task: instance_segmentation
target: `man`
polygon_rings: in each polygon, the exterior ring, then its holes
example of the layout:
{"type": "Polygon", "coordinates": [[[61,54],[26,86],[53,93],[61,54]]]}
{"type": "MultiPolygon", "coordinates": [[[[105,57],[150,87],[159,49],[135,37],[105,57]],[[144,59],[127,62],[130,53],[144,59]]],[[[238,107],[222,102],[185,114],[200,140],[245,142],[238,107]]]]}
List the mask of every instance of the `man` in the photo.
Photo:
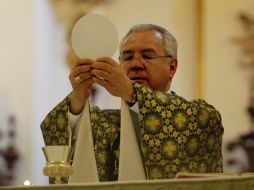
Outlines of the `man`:
{"type": "MultiPolygon", "coordinates": [[[[188,101],[178,95],[172,91],[167,93],[170,88],[171,82],[177,68],[177,43],[174,37],[165,29],[157,25],[145,24],[134,26],[127,34],[122,41],[120,48],[120,65],[112,59],[107,57],[99,58],[96,60],[84,59],[79,61],[71,70],[69,78],[73,88],[73,92],[49,113],[41,125],[44,139],[46,145],[65,145],[69,143],[68,130],[68,122],[74,130],[81,113],[90,94],[90,88],[94,82],[102,86],[110,93],[115,96],[120,97],[129,104],[129,107],[138,106],[138,110],[140,125],[137,131],[141,139],[137,139],[141,145],[141,153],[148,179],[167,178],[172,178],[179,172],[195,172],[199,173],[210,172],[222,172],[223,168],[221,150],[223,129],[219,112],[212,106],[201,100],[188,101]]],[[[95,148],[95,154],[99,178],[102,181],[113,180],[117,180],[118,176],[120,131],[120,117],[119,110],[101,110],[97,107],[91,108],[91,123],[95,148]]]]}

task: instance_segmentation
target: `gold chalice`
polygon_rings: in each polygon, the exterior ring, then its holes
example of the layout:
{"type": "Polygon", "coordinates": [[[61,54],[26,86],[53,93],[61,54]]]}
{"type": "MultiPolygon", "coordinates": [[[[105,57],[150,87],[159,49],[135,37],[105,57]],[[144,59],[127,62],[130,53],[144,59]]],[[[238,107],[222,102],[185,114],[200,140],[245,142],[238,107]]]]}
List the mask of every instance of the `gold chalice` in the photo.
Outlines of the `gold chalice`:
{"type": "Polygon", "coordinates": [[[44,154],[47,162],[43,169],[43,173],[46,177],[47,176],[55,178],[54,184],[61,184],[64,182],[60,179],[64,177],[66,177],[67,178],[72,175],[74,171],[71,165],[70,155],[71,153],[71,146],[46,146],[42,148],[44,154]]]}

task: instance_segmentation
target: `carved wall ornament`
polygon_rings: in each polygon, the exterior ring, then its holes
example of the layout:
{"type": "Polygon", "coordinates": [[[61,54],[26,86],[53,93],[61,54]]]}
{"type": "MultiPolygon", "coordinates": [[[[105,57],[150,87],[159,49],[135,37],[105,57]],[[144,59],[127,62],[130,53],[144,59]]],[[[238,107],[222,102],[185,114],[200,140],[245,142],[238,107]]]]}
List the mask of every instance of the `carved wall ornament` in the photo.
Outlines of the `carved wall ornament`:
{"type": "Polygon", "coordinates": [[[241,64],[248,69],[250,68],[254,69],[254,16],[252,16],[246,13],[243,12],[239,14],[239,19],[241,22],[243,26],[244,31],[244,35],[243,36],[234,38],[234,42],[240,45],[242,52],[243,55],[241,59],[241,64]]]}
{"type": "Polygon", "coordinates": [[[249,101],[246,110],[250,118],[250,127],[251,125],[250,131],[244,134],[241,134],[238,138],[228,142],[226,148],[229,154],[233,154],[235,151],[235,156],[227,160],[226,164],[232,168],[238,168],[239,173],[247,171],[254,172],[254,71],[254,17],[246,13],[243,12],[239,14],[239,18],[243,26],[244,31],[244,35],[240,37],[234,38],[234,42],[240,45],[242,53],[241,66],[251,72],[249,83],[249,101]]]}
{"type": "Polygon", "coordinates": [[[88,13],[96,6],[102,3],[108,3],[112,0],[51,0],[51,2],[52,4],[56,15],[59,20],[65,22],[70,23],[79,15],[84,15],[88,13]]]}

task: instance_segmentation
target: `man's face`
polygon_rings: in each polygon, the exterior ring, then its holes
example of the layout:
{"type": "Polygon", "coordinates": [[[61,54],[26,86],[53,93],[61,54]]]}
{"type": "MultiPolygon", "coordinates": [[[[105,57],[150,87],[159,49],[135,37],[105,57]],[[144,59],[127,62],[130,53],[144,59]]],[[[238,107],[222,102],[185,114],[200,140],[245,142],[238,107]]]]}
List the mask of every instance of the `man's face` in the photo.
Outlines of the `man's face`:
{"type": "Polygon", "coordinates": [[[144,85],[152,89],[161,91],[166,92],[176,71],[177,65],[177,60],[172,58],[167,57],[165,52],[163,36],[159,32],[155,31],[147,31],[143,32],[135,32],[129,35],[124,42],[121,51],[120,62],[123,68],[127,75],[131,80],[144,85]]]}

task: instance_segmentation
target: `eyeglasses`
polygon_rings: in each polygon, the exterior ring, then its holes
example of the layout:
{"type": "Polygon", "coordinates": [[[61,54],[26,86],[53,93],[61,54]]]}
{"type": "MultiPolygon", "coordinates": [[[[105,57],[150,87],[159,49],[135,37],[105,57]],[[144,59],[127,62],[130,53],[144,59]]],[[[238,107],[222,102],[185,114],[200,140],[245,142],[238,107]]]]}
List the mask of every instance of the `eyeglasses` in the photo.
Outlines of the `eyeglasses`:
{"type": "MultiPolygon", "coordinates": [[[[142,62],[149,63],[153,63],[157,61],[158,59],[163,58],[174,58],[170,55],[162,55],[164,56],[151,55],[151,53],[141,53],[139,57],[139,58],[142,62]]],[[[138,58],[135,58],[135,54],[133,53],[123,53],[119,58],[119,60],[121,63],[128,64],[135,60],[136,59],[138,58]]]]}

